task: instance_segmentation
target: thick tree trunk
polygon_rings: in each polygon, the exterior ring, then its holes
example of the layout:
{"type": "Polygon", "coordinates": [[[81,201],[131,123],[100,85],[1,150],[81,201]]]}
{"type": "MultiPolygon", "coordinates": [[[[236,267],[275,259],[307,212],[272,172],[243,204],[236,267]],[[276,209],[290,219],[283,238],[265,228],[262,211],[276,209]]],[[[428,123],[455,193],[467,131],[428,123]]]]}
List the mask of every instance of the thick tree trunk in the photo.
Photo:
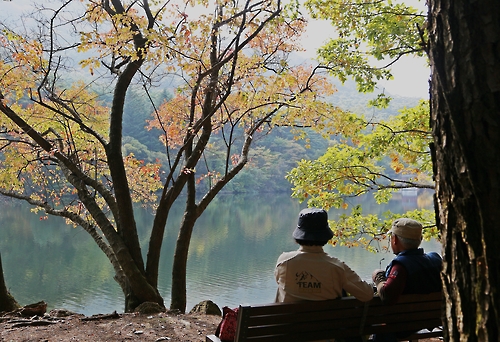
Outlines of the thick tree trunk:
{"type": "Polygon", "coordinates": [[[141,304],[145,302],[153,302],[163,307],[164,307],[164,301],[157,288],[157,287],[150,284],[145,276],[140,275],[136,275],[133,277],[127,277],[124,273],[126,272],[121,272],[121,276],[115,276],[115,279],[120,286],[123,292],[125,300],[125,312],[132,312],[141,304]]]}
{"type": "Polygon", "coordinates": [[[0,258],[0,312],[8,312],[13,311],[19,308],[20,308],[20,306],[9,292],[6,286],[4,278],[2,262],[1,261],[1,255],[0,258]]]}
{"type": "Polygon", "coordinates": [[[444,289],[446,301],[446,316],[444,320],[445,339],[452,341],[499,341],[500,303],[500,253],[500,153],[500,3],[496,0],[431,0],[429,9],[430,31],[430,55],[432,72],[431,87],[431,125],[434,137],[434,163],[435,167],[438,223],[441,230],[444,249],[444,289]]]}

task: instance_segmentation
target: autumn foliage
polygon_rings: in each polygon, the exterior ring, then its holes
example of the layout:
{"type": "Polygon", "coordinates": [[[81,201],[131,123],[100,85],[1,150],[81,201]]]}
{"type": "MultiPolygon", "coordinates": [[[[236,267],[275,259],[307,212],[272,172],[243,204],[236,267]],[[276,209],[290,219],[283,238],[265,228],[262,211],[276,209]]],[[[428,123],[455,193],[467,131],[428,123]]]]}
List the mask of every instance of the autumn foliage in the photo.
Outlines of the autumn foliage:
{"type": "Polygon", "coordinates": [[[328,126],[328,117],[341,112],[325,100],[335,92],[321,68],[293,62],[291,55],[301,49],[298,40],[306,24],[294,7],[284,7],[279,0],[240,3],[228,1],[175,3],[156,1],[70,1],[39,6],[25,19],[38,29],[23,31],[22,26],[4,25],[1,37],[0,88],[2,96],[0,122],[0,194],[29,202],[44,215],[64,216],[69,223],[83,227],[92,237],[111,262],[124,293],[126,310],[132,310],[141,302],[152,301],[164,305],[163,297],[158,291],[159,256],[171,206],[181,196],[186,206],[174,255],[170,308],[184,311],[186,303],[186,265],[191,235],[196,220],[215,196],[248,162],[248,154],[258,137],[269,133],[276,125],[291,127],[299,135],[298,127],[315,127],[322,130],[328,126]],[[131,155],[122,155],[123,109],[128,89],[141,87],[144,96],[149,97],[155,86],[169,87],[173,95],[170,100],[156,106],[145,128],[159,129],[166,157],[164,162],[146,163],[131,155]],[[156,214],[146,247],[140,245],[134,215],[134,202],[154,209],[156,214]],[[206,153],[212,140],[222,142],[223,152],[215,155],[206,153]],[[208,161],[216,156],[221,159],[217,164],[208,161]]]}

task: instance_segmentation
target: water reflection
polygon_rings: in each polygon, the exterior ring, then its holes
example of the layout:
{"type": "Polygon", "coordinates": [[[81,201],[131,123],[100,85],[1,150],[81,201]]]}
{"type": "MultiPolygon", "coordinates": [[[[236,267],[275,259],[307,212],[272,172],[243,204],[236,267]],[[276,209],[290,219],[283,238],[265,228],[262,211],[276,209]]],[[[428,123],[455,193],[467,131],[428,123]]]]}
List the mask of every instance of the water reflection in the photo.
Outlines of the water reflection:
{"type": "MultiPolygon", "coordinates": [[[[210,299],[216,302],[219,306],[269,302],[273,300],[276,288],[273,275],[275,261],[281,252],[297,249],[290,235],[296,223],[298,212],[305,206],[285,195],[270,195],[241,196],[225,195],[218,198],[210,205],[197,223],[193,234],[188,263],[188,310],[201,300],[210,299]]],[[[123,310],[123,296],[119,287],[113,280],[113,270],[107,259],[83,229],[68,227],[62,219],[51,217],[41,221],[38,215],[29,213],[29,207],[15,203],[0,203],[0,217],[3,227],[0,231],[0,246],[6,283],[15,298],[23,305],[45,299],[49,308],[64,308],[89,315],[123,310]]],[[[369,279],[373,269],[379,267],[381,258],[383,268],[392,257],[389,253],[374,254],[358,248],[333,247],[327,246],[327,251],[346,262],[365,279],[369,279]]],[[[159,278],[160,290],[169,306],[171,262],[182,212],[180,207],[175,209],[169,217],[162,254],[159,278]]],[[[409,207],[409,202],[397,200],[386,206],[376,205],[369,201],[363,202],[364,212],[380,213],[389,209],[401,212],[409,207]]],[[[137,219],[141,243],[146,246],[153,215],[143,210],[138,213],[137,219]]],[[[440,245],[436,241],[425,244],[426,251],[440,251],[440,245]]],[[[332,219],[342,212],[333,210],[329,214],[332,219]]],[[[415,198],[412,209],[420,205],[415,198]]]]}

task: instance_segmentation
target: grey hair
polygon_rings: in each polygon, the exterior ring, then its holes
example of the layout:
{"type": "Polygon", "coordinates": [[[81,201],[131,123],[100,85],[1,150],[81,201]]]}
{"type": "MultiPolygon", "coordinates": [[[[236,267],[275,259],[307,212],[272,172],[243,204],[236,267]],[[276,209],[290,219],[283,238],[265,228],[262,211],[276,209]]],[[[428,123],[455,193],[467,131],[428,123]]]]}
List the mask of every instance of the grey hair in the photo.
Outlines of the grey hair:
{"type": "Polygon", "coordinates": [[[407,249],[416,249],[420,246],[421,242],[421,240],[412,239],[400,237],[398,234],[397,236],[400,241],[406,248],[407,249]]]}

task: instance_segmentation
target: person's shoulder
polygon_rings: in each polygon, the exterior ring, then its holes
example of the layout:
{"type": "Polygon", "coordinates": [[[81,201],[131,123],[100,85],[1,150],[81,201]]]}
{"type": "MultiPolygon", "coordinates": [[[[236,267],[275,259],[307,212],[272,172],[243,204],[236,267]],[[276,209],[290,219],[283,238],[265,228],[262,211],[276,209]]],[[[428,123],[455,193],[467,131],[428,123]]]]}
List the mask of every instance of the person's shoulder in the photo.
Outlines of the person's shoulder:
{"type": "Polygon", "coordinates": [[[351,267],[344,261],[336,257],[329,254],[325,253],[323,261],[324,259],[325,263],[326,261],[330,264],[337,266],[335,267],[340,267],[344,269],[351,269],[351,267]]]}
{"type": "Polygon", "coordinates": [[[327,253],[325,253],[325,257],[332,261],[343,264],[347,265],[344,261],[338,258],[327,253]]]}
{"type": "Polygon", "coordinates": [[[442,257],[439,253],[435,252],[430,252],[426,253],[426,254],[431,257],[440,259],[441,261],[442,257]]]}
{"type": "Polygon", "coordinates": [[[291,251],[287,252],[283,252],[278,258],[277,264],[283,263],[284,262],[294,257],[298,254],[299,254],[299,251],[291,251]]]}

